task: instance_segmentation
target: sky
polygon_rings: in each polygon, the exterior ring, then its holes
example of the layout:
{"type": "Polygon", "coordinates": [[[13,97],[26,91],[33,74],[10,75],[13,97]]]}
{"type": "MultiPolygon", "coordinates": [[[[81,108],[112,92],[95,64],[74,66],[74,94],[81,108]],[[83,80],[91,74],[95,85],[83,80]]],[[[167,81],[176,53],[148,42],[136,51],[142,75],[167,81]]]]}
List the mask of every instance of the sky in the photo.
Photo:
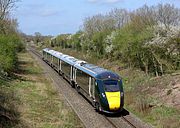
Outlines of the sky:
{"type": "Polygon", "coordinates": [[[151,5],[156,5],[159,3],[167,3],[174,4],[175,6],[180,8],[180,0],[20,0],[22,1],[17,3],[17,7],[14,11],[13,13],[13,17],[18,19],[19,27],[20,31],[27,34],[32,35],[36,32],[40,32],[43,35],[51,35],[56,36],[54,35],[69,33],[73,33],[77,32],[81,27],[82,29],[83,21],[86,17],[87,17],[95,15],[101,13],[101,14],[105,14],[115,8],[124,8],[131,11],[138,8],[143,6],[144,4],[151,5]]]}

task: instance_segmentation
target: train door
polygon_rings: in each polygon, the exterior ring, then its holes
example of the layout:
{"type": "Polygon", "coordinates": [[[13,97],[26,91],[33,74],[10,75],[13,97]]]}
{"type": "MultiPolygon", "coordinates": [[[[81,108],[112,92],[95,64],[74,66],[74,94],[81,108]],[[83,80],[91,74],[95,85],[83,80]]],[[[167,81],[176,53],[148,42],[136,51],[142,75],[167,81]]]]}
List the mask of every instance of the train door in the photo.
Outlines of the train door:
{"type": "Polygon", "coordinates": [[[53,56],[51,55],[50,54],[51,58],[51,67],[53,63],[53,56]]]}
{"type": "Polygon", "coordinates": [[[71,82],[73,79],[73,66],[71,66],[70,77],[71,82]]]}
{"type": "Polygon", "coordinates": [[[93,97],[91,98],[95,99],[95,79],[91,77],[89,77],[89,93],[90,97],[93,97]]]}
{"type": "Polygon", "coordinates": [[[58,57],[58,71],[60,74],[60,59],[58,57]]]}
{"type": "Polygon", "coordinates": [[[74,72],[73,75],[73,80],[77,83],[76,77],[77,69],[76,68],[72,68],[74,69],[73,72],[74,72]]]}

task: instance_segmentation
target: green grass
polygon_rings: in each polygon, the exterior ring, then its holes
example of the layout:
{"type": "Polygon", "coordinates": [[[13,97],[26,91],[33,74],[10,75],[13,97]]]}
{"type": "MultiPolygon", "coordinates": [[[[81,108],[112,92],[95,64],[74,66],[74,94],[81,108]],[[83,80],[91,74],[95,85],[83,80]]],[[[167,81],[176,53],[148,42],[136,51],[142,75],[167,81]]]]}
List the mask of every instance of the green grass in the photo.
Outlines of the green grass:
{"type": "MultiPolygon", "coordinates": [[[[17,116],[14,116],[16,120],[15,122],[11,121],[6,122],[2,125],[5,127],[22,128],[26,127],[27,128],[35,127],[40,128],[60,128],[58,127],[67,128],[74,128],[74,127],[78,128],[83,127],[79,119],[71,108],[68,107],[66,102],[60,94],[56,90],[52,84],[52,82],[44,73],[37,63],[29,54],[25,53],[19,54],[20,66],[20,71],[17,75],[19,79],[14,79],[8,83],[0,79],[1,84],[1,91],[6,92],[8,98],[5,102],[4,108],[8,110],[13,110],[17,116]]],[[[5,96],[5,92],[1,95],[5,96]]]]}
{"type": "Polygon", "coordinates": [[[159,106],[161,107],[157,107],[153,109],[152,110],[147,116],[145,116],[144,120],[148,122],[150,122],[155,126],[158,128],[178,128],[180,125],[180,111],[174,108],[165,106],[159,106]],[[155,116],[152,116],[153,115],[155,116]]]}

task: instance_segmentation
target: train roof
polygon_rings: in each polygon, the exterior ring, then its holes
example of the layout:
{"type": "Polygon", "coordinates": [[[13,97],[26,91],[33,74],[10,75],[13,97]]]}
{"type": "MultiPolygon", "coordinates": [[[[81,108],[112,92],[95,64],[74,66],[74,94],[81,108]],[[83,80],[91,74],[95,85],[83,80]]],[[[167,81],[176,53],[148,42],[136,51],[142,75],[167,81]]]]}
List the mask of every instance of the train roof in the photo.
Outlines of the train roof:
{"type": "Polygon", "coordinates": [[[80,60],[68,55],[58,52],[54,50],[51,50],[47,48],[42,50],[54,56],[71,65],[72,65],[78,69],[81,70],[86,73],[95,78],[101,79],[105,79],[109,78],[114,79],[120,79],[119,75],[113,72],[108,70],[92,64],[87,63],[86,61],[80,60]]]}
{"type": "Polygon", "coordinates": [[[57,58],[58,58],[67,63],[71,65],[74,65],[76,62],[77,61],[79,60],[71,56],[58,52],[54,50],[51,50],[47,48],[42,50],[56,57],[57,58]]]}
{"type": "Polygon", "coordinates": [[[88,74],[91,76],[95,77],[93,78],[104,79],[109,79],[107,78],[112,79],[120,79],[119,75],[113,72],[108,70],[92,64],[86,63],[82,64],[75,64],[74,66],[79,69],[88,74]]]}

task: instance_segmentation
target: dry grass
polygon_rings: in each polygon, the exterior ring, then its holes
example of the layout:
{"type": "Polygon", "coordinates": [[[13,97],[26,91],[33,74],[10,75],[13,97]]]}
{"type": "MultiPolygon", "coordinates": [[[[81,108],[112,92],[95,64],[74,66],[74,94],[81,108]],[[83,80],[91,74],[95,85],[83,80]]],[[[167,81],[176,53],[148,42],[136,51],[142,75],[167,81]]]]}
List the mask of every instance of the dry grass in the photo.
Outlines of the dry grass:
{"type": "Polygon", "coordinates": [[[79,119],[75,114],[72,109],[68,106],[66,102],[63,98],[53,87],[51,80],[49,80],[37,63],[29,54],[25,53],[21,53],[20,55],[19,53],[20,67],[21,71],[17,74],[15,75],[19,76],[19,79],[14,80],[9,83],[9,88],[5,88],[9,94],[13,94],[13,96],[9,97],[10,99],[10,103],[13,104],[13,107],[7,107],[10,109],[16,111],[19,115],[16,120],[19,120],[12,124],[13,125],[7,124],[6,127],[21,128],[25,128],[23,127],[30,128],[60,128],[58,127],[67,128],[72,128],[77,127],[75,128],[83,127],[79,119]]]}

